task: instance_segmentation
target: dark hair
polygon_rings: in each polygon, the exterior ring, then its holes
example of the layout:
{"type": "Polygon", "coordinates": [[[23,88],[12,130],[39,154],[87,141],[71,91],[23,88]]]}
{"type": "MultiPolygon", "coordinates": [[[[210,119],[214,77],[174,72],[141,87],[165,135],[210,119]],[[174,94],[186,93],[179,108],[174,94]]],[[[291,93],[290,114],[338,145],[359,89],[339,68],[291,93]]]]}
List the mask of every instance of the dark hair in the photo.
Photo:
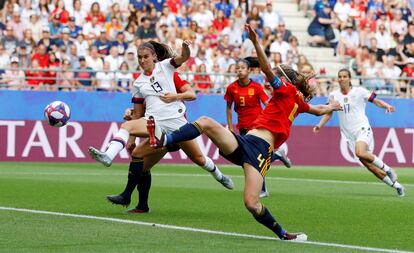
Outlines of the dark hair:
{"type": "Polygon", "coordinates": [[[249,56],[251,57],[246,57],[242,59],[240,59],[237,63],[243,62],[244,63],[250,68],[256,68],[260,67],[259,62],[257,57],[253,57],[249,56]]]}
{"type": "MultiPolygon", "coordinates": [[[[338,71],[338,76],[340,72],[346,72],[347,73],[349,78],[351,79],[352,78],[351,71],[350,70],[346,68],[343,68],[338,71]]],[[[349,86],[352,87],[352,84],[350,80],[349,86]]]]}
{"type": "Polygon", "coordinates": [[[139,46],[138,50],[142,48],[146,48],[152,50],[157,56],[157,60],[160,61],[164,60],[165,59],[174,57],[175,54],[174,54],[172,50],[168,45],[160,43],[154,41],[150,41],[148,42],[143,43],[139,46]]]}
{"type": "Polygon", "coordinates": [[[305,99],[308,98],[312,98],[314,94],[313,93],[314,88],[309,85],[308,83],[309,79],[313,78],[315,76],[314,74],[310,74],[306,75],[298,72],[294,70],[291,66],[284,64],[279,64],[275,69],[277,77],[278,76],[287,78],[289,82],[295,86],[303,95],[305,99]]]}

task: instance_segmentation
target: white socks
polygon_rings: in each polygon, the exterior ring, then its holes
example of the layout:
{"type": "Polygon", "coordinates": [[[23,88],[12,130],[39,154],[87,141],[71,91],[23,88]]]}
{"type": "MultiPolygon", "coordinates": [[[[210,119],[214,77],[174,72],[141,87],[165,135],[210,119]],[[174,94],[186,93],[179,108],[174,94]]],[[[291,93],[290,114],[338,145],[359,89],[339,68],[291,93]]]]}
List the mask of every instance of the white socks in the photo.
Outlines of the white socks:
{"type": "Polygon", "coordinates": [[[394,183],[393,183],[389,177],[390,176],[385,176],[382,180],[384,183],[392,187],[394,183]]]}
{"type": "Polygon", "coordinates": [[[285,154],[286,156],[288,152],[287,148],[288,149],[287,145],[288,144],[284,143],[283,144],[279,146],[279,148],[275,151],[280,152],[281,152],[285,154]]]}
{"type": "Polygon", "coordinates": [[[374,154],[374,159],[373,164],[377,167],[385,172],[388,172],[390,169],[391,168],[376,156],[374,154]]]}
{"type": "Polygon", "coordinates": [[[124,148],[128,140],[129,136],[129,132],[126,130],[121,128],[115,135],[110,144],[108,148],[105,152],[109,157],[112,161],[116,155],[124,148]]]}
{"type": "Polygon", "coordinates": [[[396,189],[401,188],[402,188],[402,185],[398,182],[397,181],[393,182],[391,180],[389,177],[390,176],[385,176],[382,180],[384,183],[396,189]]]}
{"type": "Polygon", "coordinates": [[[223,176],[220,170],[216,167],[214,163],[209,157],[205,156],[206,163],[202,166],[202,168],[211,173],[216,180],[221,180],[223,176]]]}

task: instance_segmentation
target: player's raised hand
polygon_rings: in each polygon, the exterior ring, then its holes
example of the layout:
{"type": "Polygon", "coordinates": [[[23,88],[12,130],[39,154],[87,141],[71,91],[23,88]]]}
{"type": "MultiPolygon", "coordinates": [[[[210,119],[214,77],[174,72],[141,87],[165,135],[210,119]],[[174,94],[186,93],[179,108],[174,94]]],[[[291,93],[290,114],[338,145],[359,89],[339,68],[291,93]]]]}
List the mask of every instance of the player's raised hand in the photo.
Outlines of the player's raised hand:
{"type": "Polygon", "coordinates": [[[249,39],[254,43],[258,41],[258,36],[256,32],[254,30],[249,24],[245,24],[245,30],[247,31],[249,39]]]}
{"type": "Polygon", "coordinates": [[[338,101],[334,100],[331,100],[330,99],[329,104],[333,109],[333,111],[339,111],[343,110],[342,106],[338,101]]]}
{"type": "Polygon", "coordinates": [[[319,133],[320,129],[321,128],[317,125],[313,127],[313,132],[315,133],[319,133]]]}
{"type": "Polygon", "coordinates": [[[391,113],[395,111],[395,107],[390,105],[389,104],[386,108],[386,113],[391,113]]]}
{"type": "Polygon", "coordinates": [[[168,93],[166,93],[162,96],[160,98],[163,102],[168,103],[175,102],[173,101],[178,101],[179,99],[178,94],[175,94],[167,92],[168,93]]]}
{"type": "Polygon", "coordinates": [[[190,40],[184,40],[182,44],[182,47],[188,49],[189,49],[192,43],[190,40]]]}
{"type": "Polygon", "coordinates": [[[132,119],[132,117],[134,110],[133,108],[127,108],[124,113],[123,119],[127,121],[128,121],[132,119]]]}

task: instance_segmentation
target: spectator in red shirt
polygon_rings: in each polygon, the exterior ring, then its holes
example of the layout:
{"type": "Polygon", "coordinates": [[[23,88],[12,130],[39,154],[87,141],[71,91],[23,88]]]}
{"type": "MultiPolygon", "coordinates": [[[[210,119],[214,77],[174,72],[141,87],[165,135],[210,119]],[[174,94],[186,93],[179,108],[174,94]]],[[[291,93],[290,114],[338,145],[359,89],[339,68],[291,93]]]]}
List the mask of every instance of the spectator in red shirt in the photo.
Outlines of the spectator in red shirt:
{"type": "Polygon", "coordinates": [[[213,21],[212,25],[215,29],[216,31],[221,32],[224,28],[228,26],[228,19],[226,18],[223,10],[219,10],[217,13],[217,15],[213,21]]]}
{"type": "Polygon", "coordinates": [[[210,89],[214,87],[214,85],[211,81],[210,76],[206,74],[206,65],[204,64],[200,64],[197,68],[197,73],[198,74],[194,75],[194,81],[193,81],[196,87],[196,91],[202,93],[209,93],[210,89]]]}
{"type": "MultiPolygon", "coordinates": [[[[402,81],[401,85],[398,87],[397,88],[397,93],[402,94],[405,92],[405,97],[409,98],[412,97],[413,97],[414,91],[414,80],[411,80],[407,81],[402,81]]],[[[401,76],[404,77],[410,78],[414,78],[414,58],[408,58],[407,63],[407,65],[403,68],[401,76]]]]}
{"type": "Polygon", "coordinates": [[[48,68],[49,66],[49,56],[46,52],[46,46],[43,44],[41,44],[37,46],[37,50],[36,51],[32,56],[31,60],[37,60],[40,68],[48,68]]]}
{"type": "Polygon", "coordinates": [[[87,22],[91,22],[93,17],[97,17],[98,19],[98,23],[103,24],[105,21],[105,17],[101,11],[100,6],[98,2],[94,2],[91,6],[90,11],[87,16],[86,19],[87,22]]]}
{"type": "Polygon", "coordinates": [[[65,9],[65,5],[64,0],[57,0],[55,4],[55,9],[50,13],[49,18],[49,22],[53,20],[56,15],[60,18],[59,19],[60,24],[66,25],[69,19],[69,12],[65,9]]]}
{"type": "Polygon", "coordinates": [[[39,90],[42,85],[44,84],[45,80],[44,81],[45,72],[41,70],[40,71],[39,61],[36,59],[32,59],[31,66],[30,64],[30,69],[26,71],[27,83],[29,86],[30,87],[35,90],[39,90]]]}

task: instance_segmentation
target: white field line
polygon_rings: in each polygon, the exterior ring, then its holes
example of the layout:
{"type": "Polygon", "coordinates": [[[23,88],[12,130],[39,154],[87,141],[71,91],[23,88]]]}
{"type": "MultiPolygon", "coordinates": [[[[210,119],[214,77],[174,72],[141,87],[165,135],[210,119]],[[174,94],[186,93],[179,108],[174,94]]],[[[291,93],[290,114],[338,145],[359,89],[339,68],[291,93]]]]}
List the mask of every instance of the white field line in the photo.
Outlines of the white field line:
{"type": "MultiPolygon", "coordinates": [[[[164,224],[158,224],[154,223],[137,221],[106,217],[76,214],[64,213],[47,211],[37,210],[18,208],[8,207],[4,207],[0,206],[0,210],[7,211],[11,211],[28,213],[48,215],[68,217],[75,218],[84,219],[105,221],[138,225],[145,226],[157,227],[161,228],[193,232],[228,236],[248,238],[256,239],[271,240],[279,240],[274,237],[254,235],[238,233],[211,230],[188,227],[179,226],[164,224]]],[[[298,243],[314,245],[330,247],[352,249],[365,251],[378,252],[406,253],[414,253],[410,251],[405,251],[390,249],[375,248],[369,247],[350,245],[333,243],[329,243],[312,241],[308,241],[304,242],[294,242],[298,243]]]]}
{"type": "MultiPolygon", "coordinates": [[[[267,176],[265,180],[295,181],[302,182],[323,183],[342,184],[365,185],[384,185],[384,182],[377,182],[355,181],[336,180],[320,179],[313,179],[285,177],[273,177],[267,176]]],[[[67,172],[20,172],[16,171],[10,172],[5,172],[0,170],[0,175],[4,174],[5,175],[47,175],[54,176],[52,175],[61,176],[68,176],[72,175],[75,176],[125,176],[127,173],[112,173],[108,174],[107,172],[99,173],[83,173],[73,172],[75,173],[67,172]]],[[[155,176],[172,177],[210,177],[210,175],[206,173],[204,174],[199,174],[177,173],[151,173],[155,176]]],[[[245,176],[235,175],[230,175],[231,178],[239,178],[243,179],[245,176]]],[[[406,187],[414,187],[414,184],[402,184],[406,187]]]]}

